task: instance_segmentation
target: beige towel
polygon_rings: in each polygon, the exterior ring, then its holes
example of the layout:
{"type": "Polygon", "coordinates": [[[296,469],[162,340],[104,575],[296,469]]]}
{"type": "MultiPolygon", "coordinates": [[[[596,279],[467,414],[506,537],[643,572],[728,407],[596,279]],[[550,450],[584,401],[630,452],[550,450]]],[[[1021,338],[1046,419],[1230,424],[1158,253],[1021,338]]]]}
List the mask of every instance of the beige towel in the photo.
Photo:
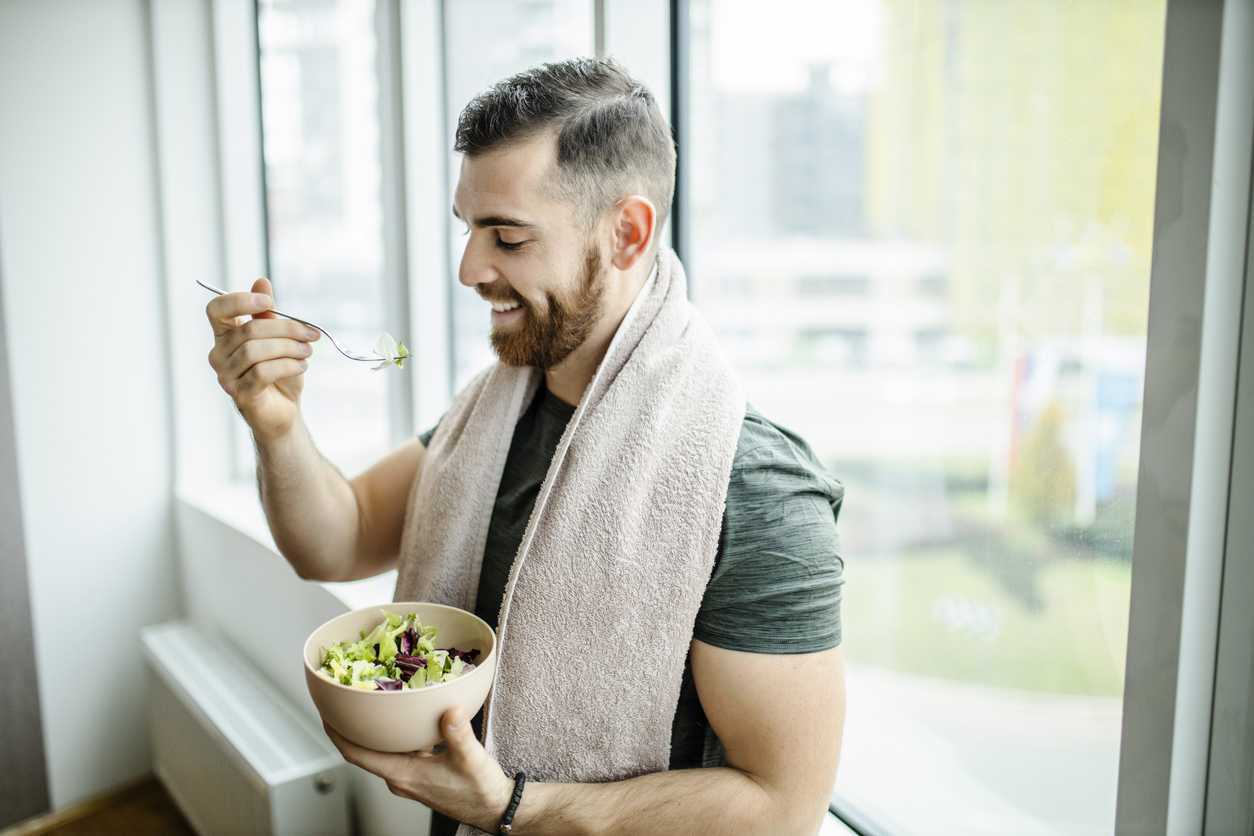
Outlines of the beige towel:
{"type": "MultiPolygon", "coordinates": [[[[696,616],[715,561],[728,481],[745,408],[741,387],[702,316],[688,302],[683,268],[671,249],[663,247],[652,275],[635,300],[557,446],[509,576],[499,616],[497,674],[485,708],[484,745],[509,774],[520,768],[537,781],[606,782],[667,769],[673,718],[696,616]]],[[[474,609],[489,522],[515,425],[542,380],[538,369],[497,364],[482,372],[456,397],[431,440],[422,473],[410,493],[394,600],[425,600],[474,609]]],[[[458,836],[478,832],[463,825],[458,836]]]]}

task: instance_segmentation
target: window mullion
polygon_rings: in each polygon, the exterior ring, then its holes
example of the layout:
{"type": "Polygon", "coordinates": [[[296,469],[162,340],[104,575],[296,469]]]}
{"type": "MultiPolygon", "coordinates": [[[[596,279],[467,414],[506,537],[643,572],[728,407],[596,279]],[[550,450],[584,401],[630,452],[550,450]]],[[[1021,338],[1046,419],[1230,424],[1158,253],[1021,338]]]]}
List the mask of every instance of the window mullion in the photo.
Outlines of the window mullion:
{"type": "MultiPolygon", "coordinates": [[[[383,258],[381,275],[385,329],[410,346],[414,340],[411,314],[407,232],[405,128],[403,98],[400,9],[397,0],[379,0],[376,9],[376,69],[378,81],[378,109],[383,258]]],[[[396,446],[414,434],[414,377],[417,370],[413,364],[408,364],[406,373],[390,375],[387,386],[388,422],[391,446],[396,446]]]]}

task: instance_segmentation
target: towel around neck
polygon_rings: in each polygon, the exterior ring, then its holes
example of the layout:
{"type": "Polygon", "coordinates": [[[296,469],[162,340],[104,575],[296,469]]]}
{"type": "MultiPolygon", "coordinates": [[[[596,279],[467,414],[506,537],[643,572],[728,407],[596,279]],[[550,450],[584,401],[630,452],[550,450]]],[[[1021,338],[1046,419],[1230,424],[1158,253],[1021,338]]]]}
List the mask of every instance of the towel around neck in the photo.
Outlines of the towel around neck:
{"type": "MultiPolygon", "coordinates": [[[[729,475],[746,406],[741,386],[704,319],[688,301],[684,269],[671,249],[662,247],[653,273],[631,306],[558,444],[512,567],[499,614],[497,673],[485,710],[484,745],[509,774],[520,768],[539,781],[605,782],[668,768],[671,727],[696,616],[715,561],[729,475]]],[[[481,372],[457,395],[432,438],[408,500],[394,600],[435,601],[473,611],[491,513],[515,424],[542,380],[542,370],[497,364],[481,372]]],[[[463,824],[458,835],[478,832],[463,824]]]]}

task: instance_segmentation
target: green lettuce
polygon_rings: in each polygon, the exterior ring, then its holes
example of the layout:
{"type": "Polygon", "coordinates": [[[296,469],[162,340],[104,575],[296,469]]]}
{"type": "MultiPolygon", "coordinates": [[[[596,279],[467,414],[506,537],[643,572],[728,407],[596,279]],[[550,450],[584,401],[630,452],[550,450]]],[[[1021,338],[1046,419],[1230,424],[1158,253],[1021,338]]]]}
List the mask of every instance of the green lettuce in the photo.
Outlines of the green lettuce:
{"type": "Polygon", "coordinates": [[[367,690],[411,690],[450,681],[474,670],[479,650],[437,649],[435,645],[437,630],[433,625],[422,625],[415,613],[401,614],[380,610],[383,619],[370,630],[359,631],[359,638],[324,647],[317,673],[322,677],[345,686],[367,690]],[[403,655],[399,650],[402,646],[411,652],[403,655]]]}

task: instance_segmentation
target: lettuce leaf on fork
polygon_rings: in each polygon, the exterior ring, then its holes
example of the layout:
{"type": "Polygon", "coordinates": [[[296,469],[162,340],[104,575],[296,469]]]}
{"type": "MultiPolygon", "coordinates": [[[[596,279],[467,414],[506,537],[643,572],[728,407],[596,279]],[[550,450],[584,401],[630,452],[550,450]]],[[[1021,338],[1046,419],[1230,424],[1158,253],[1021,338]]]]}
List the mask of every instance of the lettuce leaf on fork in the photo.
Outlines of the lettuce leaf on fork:
{"type": "Polygon", "coordinates": [[[403,368],[405,361],[411,354],[403,342],[398,342],[391,334],[384,332],[379,338],[374,349],[376,354],[381,358],[381,362],[372,369],[378,370],[394,363],[398,368],[403,368]]]}

